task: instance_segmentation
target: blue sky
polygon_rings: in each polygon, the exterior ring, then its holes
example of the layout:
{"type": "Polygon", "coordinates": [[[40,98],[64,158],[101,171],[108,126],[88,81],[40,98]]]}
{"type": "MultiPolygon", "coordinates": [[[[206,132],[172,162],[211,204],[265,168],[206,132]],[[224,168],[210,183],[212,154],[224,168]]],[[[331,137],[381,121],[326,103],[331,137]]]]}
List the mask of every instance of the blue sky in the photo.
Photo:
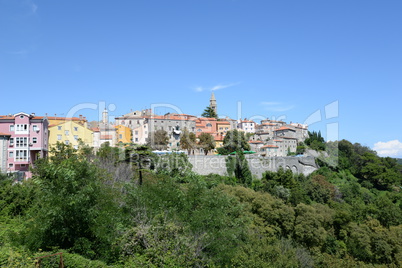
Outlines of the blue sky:
{"type": "Polygon", "coordinates": [[[97,107],[109,106],[111,115],[121,115],[133,110],[155,107],[158,113],[178,111],[199,116],[208,104],[212,89],[217,99],[219,115],[224,116],[260,119],[264,117],[302,123],[309,122],[311,130],[320,130],[327,139],[347,139],[376,149],[383,155],[402,157],[402,1],[289,0],[285,1],[253,0],[148,0],[94,1],[62,0],[58,1],[26,0],[0,0],[0,114],[20,112],[65,116],[82,114],[93,120],[98,118],[97,107]]]}

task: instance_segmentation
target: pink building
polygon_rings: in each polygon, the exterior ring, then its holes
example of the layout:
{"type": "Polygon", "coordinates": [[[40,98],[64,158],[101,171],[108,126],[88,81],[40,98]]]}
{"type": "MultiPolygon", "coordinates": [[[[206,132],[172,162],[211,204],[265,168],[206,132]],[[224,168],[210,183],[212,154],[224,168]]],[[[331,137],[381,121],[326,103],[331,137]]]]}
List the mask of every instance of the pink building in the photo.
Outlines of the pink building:
{"type": "Polygon", "coordinates": [[[10,173],[17,173],[19,178],[27,178],[31,177],[30,168],[38,158],[46,157],[48,152],[48,119],[45,117],[39,117],[34,114],[28,114],[22,112],[12,115],[0,116],[0,133],[9,135],[8,139],[8,143],[5,149],[6,151],[5,155],[8,160],[0,159],[0,160],[7,163],[5,172],[10,173]]]}

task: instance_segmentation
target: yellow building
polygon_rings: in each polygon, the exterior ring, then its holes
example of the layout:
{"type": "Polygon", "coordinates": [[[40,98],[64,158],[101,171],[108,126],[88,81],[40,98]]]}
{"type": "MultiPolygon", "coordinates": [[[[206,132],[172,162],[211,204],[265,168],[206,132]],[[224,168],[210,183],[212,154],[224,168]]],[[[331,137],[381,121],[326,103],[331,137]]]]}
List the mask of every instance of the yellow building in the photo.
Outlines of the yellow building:
{"type": "Polygon", "coordinates": [[[132,131],[130,128],[123,125],[117,125],[116,128],[117,144],[133,143],[132,142],[132,131]]]}
{"type": "Polygon", "coordinates": [[[217,129],[217,133],[220,135],[226,135],[226,134],[230,129],[231,131],[231,127],[230,122],[226,121],[217,121],[216,124],[217,129]]]}
{"type": "Polygon", "coordinates": [[[79,144],[79,139],[86,145],[92,147],[93,145],[93,131],[82,125],[73,121],[65,121],[58,124],[49,125],[49,148],[53,147],[57,142],[61,142],[72,146],[77,149],[79,144]]]}

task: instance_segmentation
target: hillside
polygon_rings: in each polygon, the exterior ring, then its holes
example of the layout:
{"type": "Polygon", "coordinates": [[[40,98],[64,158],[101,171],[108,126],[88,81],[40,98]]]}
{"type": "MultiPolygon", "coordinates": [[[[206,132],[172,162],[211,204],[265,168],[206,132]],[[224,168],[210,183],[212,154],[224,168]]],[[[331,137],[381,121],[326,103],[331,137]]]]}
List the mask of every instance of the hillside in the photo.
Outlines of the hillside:
{"type": "MultiPolygon", "coordinates": [[[[308,176],[294,174],[289,170],[281,169],[277,172],[266,172],[261,180],[253,179],[242,154],[227,159],[228,176],[211,174],[203,176],[191,172],[191,165],[184,154],[172,154],[163,159],[135,146],[128,147],[123,151],[105,145],[94,155],[89,147],[77,149],[61,144],[51,152],[52,158],[37,162],[31,180],[19,184],[4,175],[0,180],[0,267],[34,267],[35,258],[62,252],[65,267],[341,267],[400,267],[402,263],[402,167],[395,159],[379,157],[369,148],[343,140],[324,144],[330,157],[318,160],[321,168],[308,176]]],[[[42,258],[43,268],[58,265],[59,256],[42,258]]]]}

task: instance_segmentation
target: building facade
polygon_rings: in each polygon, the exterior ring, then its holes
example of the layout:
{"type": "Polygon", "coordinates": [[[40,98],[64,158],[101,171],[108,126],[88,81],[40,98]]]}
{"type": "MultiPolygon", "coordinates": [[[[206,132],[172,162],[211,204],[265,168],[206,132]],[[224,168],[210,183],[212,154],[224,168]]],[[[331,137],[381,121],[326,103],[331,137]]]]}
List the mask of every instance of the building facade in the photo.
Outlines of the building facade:
{"type": "Polygon", "coordinates": [[[43,157],[47,157],[48,151],[48,121],[47,117],[39,117],[34,114],[28,114],[21,112],[13,115],[0,116],[0,132],[4,134],[10,135],[9,137],[7,149],[7,166],[6,168],[8,173],[18,173],[20,178],[27,178],[31,177],[30,166],[31,168],[36,160],[43,157]]]}
{"type": "Polygon", "coordinates": [[[61,142],[67,145],[72,145],[76,149],[78,149],[79,141],[88,146],[93,147],[93,131],[75,121],[60,121],[60,123],[55,125],[49,125],[49,147],[55,146],[57,142],[61,142]]]}

